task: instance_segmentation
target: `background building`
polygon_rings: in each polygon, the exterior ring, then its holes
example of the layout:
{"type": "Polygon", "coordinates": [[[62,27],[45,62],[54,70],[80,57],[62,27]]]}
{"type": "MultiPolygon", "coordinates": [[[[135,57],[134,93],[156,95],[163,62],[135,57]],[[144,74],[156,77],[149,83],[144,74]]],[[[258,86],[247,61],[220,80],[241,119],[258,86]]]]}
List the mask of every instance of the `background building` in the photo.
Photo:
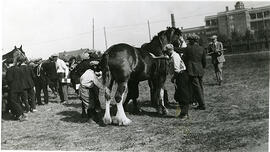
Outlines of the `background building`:
{"type": "Polygon", "coordinates": [[[248,30],[255,34],[255,35],[261,30],[269,30],[270,28],[270,5],[256,8],[245,8],[243,2],[236,2],[234,10],[229,10],[229,8],[227,5],[224,12],[218,12],[217,15],[206,16],[205,19],[205,25],[203,26],[191,28],[183,29],[184,36],[189,35],[187,34],[195,33],[199,35],[203,34],[208,37],[214,34],[228,36],[226,37],[231,38],[232,34],[232,33],[236,33],[242,36],[245,35],[248,30]]]}

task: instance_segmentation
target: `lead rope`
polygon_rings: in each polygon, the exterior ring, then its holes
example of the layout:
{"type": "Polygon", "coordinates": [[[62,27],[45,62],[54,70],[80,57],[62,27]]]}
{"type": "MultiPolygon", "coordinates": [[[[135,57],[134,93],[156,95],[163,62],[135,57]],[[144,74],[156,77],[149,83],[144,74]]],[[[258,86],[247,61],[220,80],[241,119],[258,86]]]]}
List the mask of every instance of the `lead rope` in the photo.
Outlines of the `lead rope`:
{"type": "Polygon", "coordinates": [[[37,76],[40,77],[40,74],[42,63],[38,66],[37,71],[37,76]]]}

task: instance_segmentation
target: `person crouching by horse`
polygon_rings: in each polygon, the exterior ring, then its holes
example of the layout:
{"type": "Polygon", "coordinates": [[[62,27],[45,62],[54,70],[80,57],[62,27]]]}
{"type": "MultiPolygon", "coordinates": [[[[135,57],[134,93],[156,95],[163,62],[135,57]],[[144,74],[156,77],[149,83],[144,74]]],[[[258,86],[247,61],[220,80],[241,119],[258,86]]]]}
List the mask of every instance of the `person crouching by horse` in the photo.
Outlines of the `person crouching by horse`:
{"type": "MultiPolygon", "coordinates": [[[[18,66],[13,66],[7,69],[6,78],[8,86],[8,99],[9,97],[8,103],[9,109],[10,109],[12,114],[15,118],[17,120],[22,121],[26,120],[26,117],[23,112],[24,112],[21,102],[21,99],[23,95],[24,91],[23,80],[23,76],[22,78],[23,73],[22,69],[18,66]]],[[[16,59],[16,63],[19,65],[24,61],[24,57],[20,56],[16,59]]]]}
{"type": "Polygon", "coordinates": [[[61,103],[66,103],[68,100],[68,87],[66,83],[62,83],[63,78],[64,79],[68,79],[69,69],[65,62],[61,59],[60,59],[58,54],[55,54],[53,55],[52,56],[56,65],[56,69],[58,78],[58,82],[59,86],[58,91],[60,97],[61,103]]]}
{"type": "Polygon", "coordinates": [[[204,70],[206,66],[206,53],[203,47],[201,47],[198,43],[198,42],[200,38],[198,35],[195,34],[188,36],[188,38],[187,38],[189,42],[187,47],[185,51],[183,57],[184,62],[185,60],[187,71],[189,76],[191,88],[192,95],[191,99],[195,99],[198,104],[198,106],[194,109],[201,110],[205,110],[204,97],[203,84],[202,79],[204,74],[204,70]]]}
{"type": "MultiPolygon", "coordinates": [[[[80,78],[79,95],[80,99],[82,102],[82,117],[85,118],[94,118],[96,115],[101,109],[100,110],[99,93],[99,89],[102,89],[103,87],[102,83],[99,81],[100,77],[100,73],[98,73],[96,69],[89,69],[84,72],[84,73],[80,78]]],[[[98,61],[93,61],[91,62],[93,65],[97,65],[98,63],[98,61]]]]}
{"type": "Polygon", "coordinates": [[[173,63],[174,74],[171,80],[171,82],[175,84],[175,92],[174,99],[178,102],[181,109],[181,112],[179,116],[180,119],[184,120],[188,118],[188,112],[190,96],[189,94],[190,92],[189,83],[189,79],[188,75],[186,71],[186,67],[184,63],[179,54],[174,51],[174,48],[172,44],[169,44],[165,46],[166,55],[167,53],[171,59],[172,59],[173,63]]]}

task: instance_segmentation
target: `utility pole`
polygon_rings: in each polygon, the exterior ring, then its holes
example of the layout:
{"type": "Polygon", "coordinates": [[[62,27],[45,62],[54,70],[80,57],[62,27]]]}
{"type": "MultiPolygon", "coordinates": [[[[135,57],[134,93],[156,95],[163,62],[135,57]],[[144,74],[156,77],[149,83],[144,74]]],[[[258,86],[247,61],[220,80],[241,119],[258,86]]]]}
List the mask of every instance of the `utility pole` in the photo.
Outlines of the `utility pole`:
{"type": "Polygon", "coordinates": [[[106,31],[105,26],[104,28],[104,33],[105,43],[106,51],[107,49],[107,44],[106,31]]]}
{"type": "Polygon", "coordinates": [[[94,17],[92,20],[93,25],[92,26],[92,35],[93,33],[92,38],[93,42],[92,43],[92,47],[94,50],[94,17]]]}
{"type": "Polygon", "coordinates": [[[149,35],[149,39],[151,42],[151,38],[150,25],[149,20],[147,21],[148,25],[148,29],[149,35]]]}
{"type": "Polygon", "coordinates": [[[171,14],[171,23],[172,27],[175,27],[175,21],[174,14],[171,14]]]}

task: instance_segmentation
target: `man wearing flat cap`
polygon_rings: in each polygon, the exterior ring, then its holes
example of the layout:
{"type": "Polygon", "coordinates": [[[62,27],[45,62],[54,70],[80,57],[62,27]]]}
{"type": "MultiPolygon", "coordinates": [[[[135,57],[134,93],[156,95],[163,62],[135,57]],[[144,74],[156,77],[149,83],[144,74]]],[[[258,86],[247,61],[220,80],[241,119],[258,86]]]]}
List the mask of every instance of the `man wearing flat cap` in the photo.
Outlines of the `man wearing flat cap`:
{"type": "Polygon", "coordinates": [[[205,110],[204,96],[203,85],[203,80],[204,70],[206,66],[206,53],[203,47],[201,47],[198,43],[198,42],[200,38],[198,35],[194,34],[188,36],[187,40],[189,41],[188,45],[183,55],[183,59],[186,65],[191,87],[191,93],[192,95],[190,99],[195,100],[198,104],[198,106],[194,109],[201,110],[205,110]]]}
{"type": "Polygon", "coordinates": [[[208,47],[208,53],[212,58],[212,63],[214,67],[215,72],[218,84],[221,85],[223,79],[222,74],[223,62],[225,62],[225,59],[223,53],[223,47],[222,43],[217,41],[217,37],[216,35],[212,35],[214,36],[210,37],[211,41],[208,47]]]}
{"type": "Polygon", "coordinates": [[[65,62],[61,59],[59,59],[59,55],[57,54],[53,54],[52,57],[54,61],[56,66],[56,70],[58,78],[58,85],[59,83],[58,92],[60,97],[61,103],[65,103],[68,102],[68,88],[67,84],[62,82],[63,79],[67,79],[68,78],[69,70],[69,69],[65,62]]]}
{"type": "Polygon", "coordinates": [[[189,93],[190,93],[188,76],[186,71],[186,67],[184,63],[179,54],[174,51],[174,46],[171,44],[167,44],[165,47],[166,54],[172,59],[172,63],[173,63],[171,67],[173,67],[173,76],[171,80],[171,82],[175,84],[175,91],[174,98],[177,103],[178,101],[181,111],[180,115],[178,117],[182,120],[184,120],[188,118],[189,99],[189,93]]]}

